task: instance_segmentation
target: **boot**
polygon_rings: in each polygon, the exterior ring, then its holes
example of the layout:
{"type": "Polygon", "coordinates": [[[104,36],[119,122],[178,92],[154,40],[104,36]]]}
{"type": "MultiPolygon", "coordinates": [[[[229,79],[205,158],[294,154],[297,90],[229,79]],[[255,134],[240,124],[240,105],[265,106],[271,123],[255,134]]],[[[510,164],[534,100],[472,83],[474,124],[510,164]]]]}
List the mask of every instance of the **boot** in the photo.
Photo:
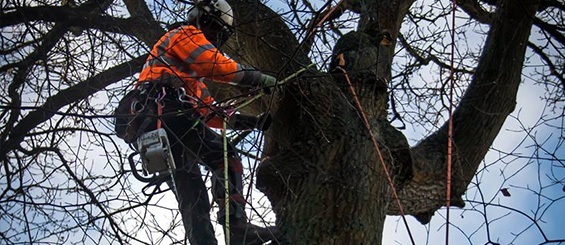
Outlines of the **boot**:
{"type": "MultiPolygon", "coordinates": [[[[263,244],[270,241],[275,240],[278,233],[278,229],[274,226],[264,227],[257,226],[248,222],[247,219],[235,218],[230,220],[230,244],[237,245],[256,245],[263,244]]],[[[270,244],[279,244],[275,242],[270,244]]],[[[225,231],[225,224],[224,229],[225,231]]]]}
{"type": "Polygon", "coordinates": [[[213,194],[215,201],[219,204],[218,221],[225,229],[226,209],[229,208],[229,232],[230,234],[225,234],[226,238],[229,235],[230,240],[230,244],[237,245],[247,245],[262,244],[269,241],[274,240],[279,230],[275,227],[260,227],[249,223],[244,209],[246,201],[242,194],[242,175],[243,169],[239,157],[233,157],[229,159],[229,174],[230,190],[229,203],[226,208],[225,191],[223,177],[223,170],[219,168],[215,170],[215,174],[212,176],[213,180],[213,194]]]}
{"type": "MultiPolygon", "coordinates": [[[[250,223],[244,210],[244,207],[238,198],[238,194],[232,196],[232,200],[229,205],[230,210],[229,221],[230,244],[237,245],[249,245],[262,244],[271,241],[271,240],[276,241],[276,237],[278,234],[278,230],[275,226],[261,227],[250,223]]],[[[225,208],[220,204],[220,210],[218,213],[218,221],[223,227],[225,233],[225,208]]],[[[278,244],[275,241],[273,244],[278,244]]]]}

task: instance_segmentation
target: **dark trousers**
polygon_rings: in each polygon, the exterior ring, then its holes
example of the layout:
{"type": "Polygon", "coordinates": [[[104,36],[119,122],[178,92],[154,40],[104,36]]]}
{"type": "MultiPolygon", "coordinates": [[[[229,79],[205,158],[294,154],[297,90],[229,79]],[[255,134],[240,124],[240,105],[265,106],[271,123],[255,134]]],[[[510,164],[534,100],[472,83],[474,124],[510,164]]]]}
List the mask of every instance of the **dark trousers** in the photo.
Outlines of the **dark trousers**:
{"type": "MultiPolygon", "coordinates": [[[[162,126],[167,132],[176,166],[176,170],[173,176],[175,183],[177,198],[187,236],[191,244],[217,244],[210,218],[210,202],[200,169],[199,164],[203,165],[212,172],[212,193],[215,200],[220,206],[218,217],[219,221],[223,223],[224,217],[225,188],[224,181],[224,149],[222,136],[209,128],[199,119],[199,115],[193,110],[176,100],[165,101],[162,116],[162,126]]],[[[230,203],[230,218],[241,218],[246,217],[243,208],[245,201],[242,195],[242,164],[234,146],[228,143],[227,147],[229,167],[228,172],[230,203]]]]}

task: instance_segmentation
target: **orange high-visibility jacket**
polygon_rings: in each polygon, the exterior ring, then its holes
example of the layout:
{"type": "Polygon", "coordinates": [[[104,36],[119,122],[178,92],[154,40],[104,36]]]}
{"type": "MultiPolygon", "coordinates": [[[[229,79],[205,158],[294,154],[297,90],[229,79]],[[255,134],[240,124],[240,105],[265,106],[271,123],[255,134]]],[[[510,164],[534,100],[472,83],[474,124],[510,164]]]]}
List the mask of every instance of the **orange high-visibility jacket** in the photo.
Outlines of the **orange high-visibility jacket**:
{"type": "MultiPolygon", "coordinates": [[[[198,110],[202,116],[207,116],[210,112],[210,107],[214,101],[203,81],[205,79],[226,83],[246,85],[257,84],[261,74],[259,71],[243,69],[238,63],[231,59],[226,57],[206,39],[203,33],[198,29],[191,25],[185,25],[170,31],[163,36],[154,46],[141,72],[136,87],[140,84],[146,82],[164,82],[168,84],[178,84],[182,83],[188,95],[195,97],[208,106],[201,106],[198,110]]],[[[216,117],[208,121],[208,125],[212,127],[219,128],[223,125],[221,119],[216,117]]]]}

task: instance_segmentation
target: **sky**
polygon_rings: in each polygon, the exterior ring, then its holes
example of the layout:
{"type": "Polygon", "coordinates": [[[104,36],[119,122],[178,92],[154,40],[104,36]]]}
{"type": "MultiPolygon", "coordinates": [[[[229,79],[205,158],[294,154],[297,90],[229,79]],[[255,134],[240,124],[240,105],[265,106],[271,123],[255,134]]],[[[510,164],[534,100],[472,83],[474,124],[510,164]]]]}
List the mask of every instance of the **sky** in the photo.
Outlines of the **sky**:
{"type": "MultiPolygon", "coordinates": [[[[563,132],[559,131],[559,127],[563,128],[563,121],[554,120],[549,124],[541,124],[538,120],[541,114],[549,118],[564,114],[562,105],[553,111],[547,108],[546,101],[542,98],[545,91],[542,86],[525,77],[519,91],[517,108],[508,119],[485,159],[483,165],[464,197],[468,202],[464,209],[454,208],[450,209],[450,223],[449,244],[485,244],[489,240],[505,244],[537,244],[543,242],[541,233],[526,216],[535,217],[548,239],[565,239],[565,229],[562,221],[565,217],[563,180],[565,175],[563,160],[565,156],[565,149],[563,145],[563,132]],[[549,152],[540,152],[532,145],[534,140],[544,143],[544,148],[549,152]],[[499,190],[507,187],[512,196],[505,197],[499,190]],[[542,158],[557,158],[562,162],[545,160],[535,161],[537,157],[542,158]],[[520,210],[523,214],[498,206],[500,205],[520,210]],[[510,152],[520,157],[505,156],[510,152]],[[551,178],[556,178],[559,182],[553,182],[551,178]],[[558,200],[552,203],[551,199],[558,200]]],[[[152,237],[155,244],[168,244],[167,239],[159,236],[159,229],[174,228],[169,234],[176,237],[182,237],[184,230],[180,224],[174,195],[170,192],[154,196],[149,206],[137,208],[129,213],[119,214],[115,217],[127,223],[124,229],[135,231],[141,227],[140,218],[144,220],[142,232],[137,233],[137,238],[143,240],[152,237]],[[146,234],[151,228],[154,233],[146,234]]],[[[440,244],[445,242],[445,209],[439,209],[429,225],[423,226],[411,217],[407,217],[408,224],[417,244],[440,244]]],[[[86,162],[90,164],[83,169],[77,167],[77,172],[106,173],[116,170],[110,164],[99,164],[109,160],[98,153],[85,153],[84,148],[95,148],[94,144],[81,149],[81,138],[77,136],[66,143],[82,156],[90,156],[86,162]]],[[[389,216],[386,221],[382,244],[411,244],[401,219],[397,216],[389,216]]],[[[120,180],[123,185],[130,188],[126,191],[112,190],[108,194],[134,200],[146,200],[140,192],[143,184],[131,178],[120,180]]],[[[410,127],[403,131],[414,143],[427,133],[421,129],[410,127]]],[[[268,205],[268,201],[255,188],[253,194],[255,206],[268,205]]],[[[136,205],[136,202],[126,202],[109,203],[119,209],[126,205],[136,205]]],[[[88,233],[94,239],[87,239],[85,244],[100,244],[95,238],[100,234],[88,233]]],[[[223,244],[221,226],[215,226],[219,244],[223,244]]],[[[10,230],[12,224],[0,223],[0,230],[10,230]]],[[[274,220],[272,213],[268,208],[264,216],[270,221],[274,220]]],[[[102,95],[98,95],[100,100],[109,100],[102,95]]],[[[86,235],[79,232],[73,235],[79,237],[86,235]]],[[[211,213],[214,220],[217,209],[211,213]]],[[[122,150],[128,149],[125,145],[121,145],[122,150]]],[[[68,180],[56,179],[62,183],[68,180]]],[[[63,205],[73,203],[62,201],[63,205]]],[[[52,237],[55,242],[60,237],[52,237]]],[[[478,40],[470,46],[481,42],[478,40]]],[[[107,225],[102,222],[96,225],[107,225]]],[[[255,215],[249,211],[250,216],[255,215]]]]}
{"type": "MultiPolygon", "coordinates": [[[[533,127],[542,113],[547,113],[545,100],[539,99],[544,92],[542,88],[526,80],[518,92],[518,107],[506,121],[492,148],[504,152],[512,152],[524,158],[504,157],[501,161],[499,152],[493,150],[488,153],[480,170],[463,198],[469,201],[464,209],[450,208],[450,222],[453,226],[449,230],[449,243],[454,244],[484,244],[488,242],[487,237],[501,244],[538,244],[543,242],[542,235],[536,228],[531,226],[532,221],[513,211],[495,206],[499,204],[520,210],[531,217],[537,211],[538,224],[542,227],[549,239],[564,239],[563,219],[565,218],[565,211],[562,207],[563,200],[552,204],[545,198],[539,198],[535,191],[539,191],[541,186],[546,186],[542,191],[543,196],[556,199],[564,197],[563,183],[553,183],[544,175],[552,171],[563,180],[565,173],[562,163],[543,161],[538,163],[528,157],[535,156],[535,148],[531,147],[532,140],[527,137],[525,129],[533,127]],[[500,191],[501,188],[507,188],[512,195],[506,198],[500,191]],[[489,224],[488,233],[485,224],[485,214],[489,224]],[[486,206],[478,203],[493,204],[486,206]],[[547,209],[545,213],[538,212],[547,209]],[[517,238],[514,234],[520,234],[517,238]]],[[[438,210],[429,225],[423,226],[411,217],[407,218],[417,244],[432,244],[445,243],[446,208],[438,210]]],[[[411,244],[401,220],[396,216],[388,216],[385,228],[383,244],[411,244]]],[[[545,149],[554,150],[557,158],[563,160],[565,156],[562,138],[559,143],[556,136],[563,133],[550,127],[538,127],[535,132],[538,140],[545,140],[549,134],[553,134],[552,138],[545,144],[545,149]]],[[[541,153],[539,157],[548,157],[548,155],[541,153]]]]}

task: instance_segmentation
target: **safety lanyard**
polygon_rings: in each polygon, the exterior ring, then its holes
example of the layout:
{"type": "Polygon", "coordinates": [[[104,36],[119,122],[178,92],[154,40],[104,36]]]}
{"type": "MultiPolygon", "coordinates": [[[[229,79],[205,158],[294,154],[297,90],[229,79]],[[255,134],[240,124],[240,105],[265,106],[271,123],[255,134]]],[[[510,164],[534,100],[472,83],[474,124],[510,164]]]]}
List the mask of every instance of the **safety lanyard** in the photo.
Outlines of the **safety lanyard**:
{"type": "Polygon", "coordinates": [[[157,129],[161,128],[162,126],[162,119],[163,107],[164,107],[162,102],[166,95],[167,95],[165,87],[161,87],[161,92],[163,93],[157,93],[157,95],[155,101],[157,105],[157,129]]]}

